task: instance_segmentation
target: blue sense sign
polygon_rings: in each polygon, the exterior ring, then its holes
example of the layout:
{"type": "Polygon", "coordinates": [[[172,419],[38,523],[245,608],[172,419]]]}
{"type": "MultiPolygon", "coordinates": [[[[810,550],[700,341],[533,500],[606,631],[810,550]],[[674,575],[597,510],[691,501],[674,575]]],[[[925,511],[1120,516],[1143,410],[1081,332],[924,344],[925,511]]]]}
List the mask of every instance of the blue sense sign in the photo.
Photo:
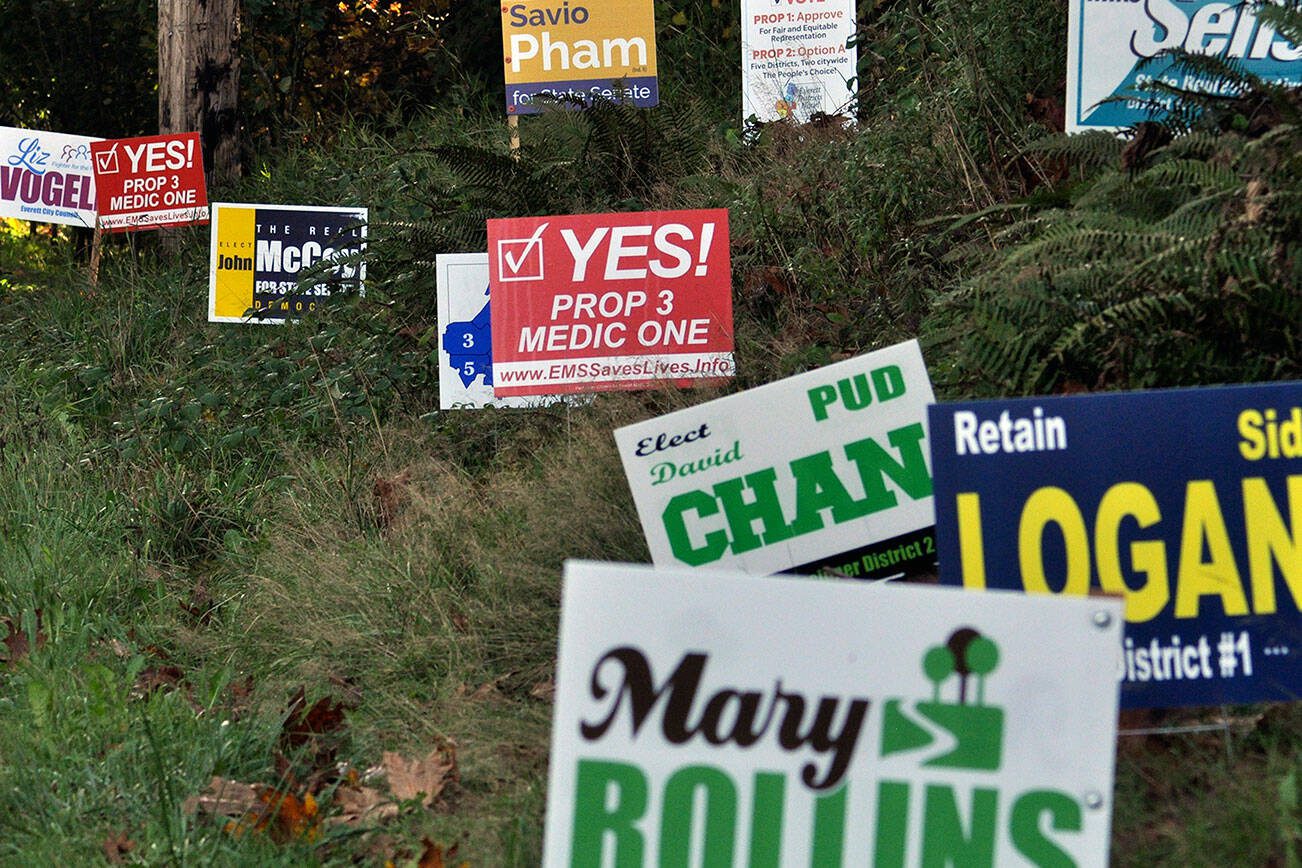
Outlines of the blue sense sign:
{"type": "Polygon", "coordinates": [[[1127,623],[1121,677],[1123,707],[1158,707],[1297,699],[1302,685],[1302,382],[1277,384],[956,403],[933,405],[929,416],[935,483],[940,581],[975,589],[1010,588],[1038,594],[1084,595],[1096,590],[1124,596],[1127,623]]]}
{"type": "Polygon", "coordinates": [[[1144,88],[1157,82],[1171,88],[1229,96],[1238,93],[1232,80],[1219,74],[1181,64],[1169,53],[1178,50],[1227,64],[1268,82],[1294,86],[1302,80],[1302,49],[1257,16],[1259,4],[1205,0],[1136,0],[1127,3],[1109,0],[1073,0],[1069,4],[1069,28],[1066,114],[1067,133],[1094,129],[1117,130],[1168,112],[1173,106],[1173,94],[1144,88]]]}

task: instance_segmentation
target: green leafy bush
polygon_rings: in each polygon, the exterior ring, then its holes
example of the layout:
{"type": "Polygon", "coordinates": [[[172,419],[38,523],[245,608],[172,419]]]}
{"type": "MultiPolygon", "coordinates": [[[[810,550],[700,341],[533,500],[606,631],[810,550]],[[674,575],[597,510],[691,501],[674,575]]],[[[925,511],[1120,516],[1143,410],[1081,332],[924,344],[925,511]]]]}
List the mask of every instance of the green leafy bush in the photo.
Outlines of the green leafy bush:
{"type": "MultiPolygon", "coordinates": [[[[1217,129],[1217,117],[1207,116],[1197,129],[1147,151],[1138,146],[1152,137],[1138,136],[1128,148],[1102,134],[1049,141],[1043,149],[1057,156],[1097,163],[1100,153],[1120,158],[1072,188],[1068,207],[1036,208],[993,234],[993,249],[975,259],[975,274],[943,296],[927,324],[934,355],[953,358],[944,374],[945,386],[958,392],[990,395],[1031,393],[1059,389],[1132,388],[1299,377],[1299,325],[1302,321],[1302,260],[1302,128],[1281,122],[1255,136],[1217,129]]],[[[1228,107],[1250,103],[1261,94],[1251,92],[1228,107]]]]}

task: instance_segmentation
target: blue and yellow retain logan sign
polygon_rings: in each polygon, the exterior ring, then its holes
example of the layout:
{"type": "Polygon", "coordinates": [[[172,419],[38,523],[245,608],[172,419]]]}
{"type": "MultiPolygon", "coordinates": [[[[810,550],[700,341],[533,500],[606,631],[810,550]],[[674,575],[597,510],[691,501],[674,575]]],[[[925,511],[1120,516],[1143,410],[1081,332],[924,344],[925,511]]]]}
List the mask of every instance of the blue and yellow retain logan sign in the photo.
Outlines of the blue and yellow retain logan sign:
{"type": "Polygon", "coordinates": [[[1161,707],[1297,699],[1302,685],[1302,382],[942,404],[930,408],[941,582],[976,588],[1012,588],[1034,593],[1081,595],[1097,590],[1124,595],[1126,606],[1121,703],[1126,707],[1161,707]]]}
{"type": "Polygon", "coordinates": [[[336,291],[364,291],[365,262],[360,259],[366,240],[367,208],[213,203],[211,221],[209,322],[281,323],[314,311],[336,291]]]}
{"type": "Polygon", "coordinates": [[[597,98],[628,102],[642,108],[658,105],[658,87],[653,0],[535,0],[531,2],[503,2],[501,6],[507,113],[513,115],[537,113],[542,110],[538,97],[555,101],[559,104],[586,104],[597,98]]]}

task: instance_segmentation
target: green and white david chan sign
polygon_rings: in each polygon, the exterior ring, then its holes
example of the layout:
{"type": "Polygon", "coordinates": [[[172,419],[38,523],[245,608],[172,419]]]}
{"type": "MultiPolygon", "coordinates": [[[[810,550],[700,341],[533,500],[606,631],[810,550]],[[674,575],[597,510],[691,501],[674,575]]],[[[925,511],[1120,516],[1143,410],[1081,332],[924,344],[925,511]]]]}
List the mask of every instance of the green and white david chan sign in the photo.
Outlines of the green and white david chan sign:
{"type": "Polygon", "coordinates": [[[859,583],[777,577],[762,581],[731,571],[657,570],[651,567],[570,561],[565,569],[544,850],[545,866],[706,865],[710,866],[1107,865],[1109,843],[1122,616],[1120,599],[1052,597],[996,592],[981,595],[937,586],[859,583]]]}
{"type": "Polygon", "coordinates": [[[615,438],[654,563],[659,566],[720,566],[755,574],[786,572],[811,573],[827,567],[851,577],[882,578],[935,571],[936,555],[927,412],[934,395],[917,341],[910,341],[617,430],[615,438]]]}

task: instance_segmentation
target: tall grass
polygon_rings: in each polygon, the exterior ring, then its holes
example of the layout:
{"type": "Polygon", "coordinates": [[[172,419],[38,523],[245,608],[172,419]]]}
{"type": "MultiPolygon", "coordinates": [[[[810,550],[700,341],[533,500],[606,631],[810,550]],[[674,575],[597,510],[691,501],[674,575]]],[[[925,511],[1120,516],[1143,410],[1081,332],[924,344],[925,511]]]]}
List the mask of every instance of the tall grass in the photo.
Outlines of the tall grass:
{"type": "MultiPolygon", "coordinates": [[[[746,138],[720,119],[717,101],[695,109],[681,87],[658,114],[623,110],[531,119],[521,160],[510,159],[502,125],[452,112],[417,113],[406,131],[379,134],[355,124],[263,161],[245,182],[212,197],[251,201],[373,205],[373,284],[368,294],[284,329],[214,326],[203,321],[206,282],[205,231],[188,230],[168,249],[146,238],[112,242],[95,289],[65,243],[0,235],[0,618],[12,619],[32,647],[0,668],[0,863],[93,862],[119,833],[135,843],[129,857],[150,863],[292,864],[412,861],[428,836],[482,865],[535,865],[539,859],[561,561],[567,556],[644,562],[648,556],[611,436],[612,428],[713,397],[714,391],[600,395],[589,405],[528,412],[438,413],[431,260],[482,241],[483,216],[513,216],[513,209],[730,208],[740,376],[730,388],[748,387],[913,335],[937,296],[983,262],[966,254],[992,242],[979,220],[943,234],[936,219],[1028,192],[1039,164],[1012,165],[1031,133],[1018,106],[1024,81],[1042,85],[1049,53],[1007,33],[1017,19],[978,21],[975,51],[953,43],[966,31],[922,20],[920,8],[885,3],[864,21],[881,104],[862,113],[857,130],[769,126],[746,138]],[[180,807],[215,775],[274,787],[291,783],[276,745],[291,693],[349,702],[337,759],[362,773],[392,749],[414,755],[454,743],[461,777],[430,811],[410,804],[382,828],[325,825],[314,840],[235,834],[180,807]]],[[[1297,710],[1285,707],[1224,736],[1122,741],[1114,853],[1121,864],[1260,863],[1296,847],[1296,802],[1284,784],[1297,769],[1302,733],[1297,710]]],[[[679,27],[703,28],[702,51],[729,48],[726,10],[699,2],[679,27]]],[[[939,13],[960,24],[976,15],[943,3],[939,13]]],[[[954,370],[954,356],[928,357],[934,373],[954,370]]],[[[1033,13],[1056,22],[1060,8],[1033,13]]]]}

